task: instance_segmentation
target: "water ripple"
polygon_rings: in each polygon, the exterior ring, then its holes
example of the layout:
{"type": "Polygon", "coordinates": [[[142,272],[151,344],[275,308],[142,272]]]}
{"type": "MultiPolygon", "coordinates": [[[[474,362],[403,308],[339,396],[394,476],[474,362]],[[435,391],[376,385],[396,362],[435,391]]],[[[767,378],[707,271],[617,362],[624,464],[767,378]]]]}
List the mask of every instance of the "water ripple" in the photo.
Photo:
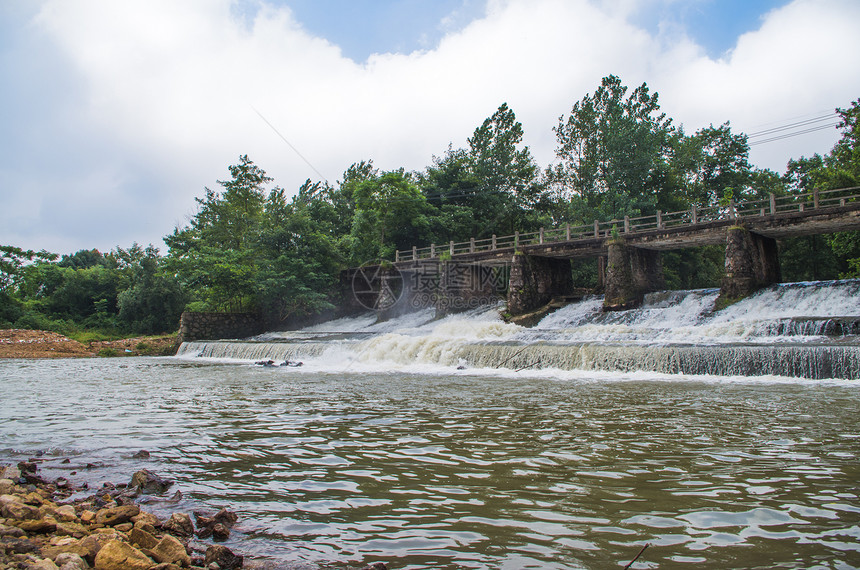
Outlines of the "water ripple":
{"type": "Polygon", "coordinates": [[[129,361],[92,360],[0,365],[0,400],[9,404],[0,406],[0,460],[18,460],[42,449],[47,472],[120,481],[142,464],[131,456],[143,447],[153,454],[143,465],[175,479],[186,496],[183,509],[230,506],[242,516],[230,545],[252,554],[313,566],[338,562],[358,566],[382,559],[394,568],[622,568],[647,543],[651,544],[636,568],[849,567],[860,565],[860,499],[857,492],[860,409],[856,389],[840,386],[720,384],[685,381],[636,382],[568,381],[493,377],[323,374],[219,364],[191,365],[167,359],[137,359],[129,361]],[[95,464],[84,474],[81,463],[95,464]]]}

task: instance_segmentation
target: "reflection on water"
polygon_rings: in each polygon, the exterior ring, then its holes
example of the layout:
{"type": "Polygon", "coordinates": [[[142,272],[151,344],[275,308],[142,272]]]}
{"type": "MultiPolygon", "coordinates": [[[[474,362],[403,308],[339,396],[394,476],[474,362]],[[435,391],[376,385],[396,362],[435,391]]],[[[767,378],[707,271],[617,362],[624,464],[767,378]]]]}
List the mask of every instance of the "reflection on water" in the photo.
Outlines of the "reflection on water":
{"type": "Polygon", "coordinates": [[[787,381],[780,383],[714,378],[625,376],[555,379],[541,377],[395,374],[360,375],[144,358],[121,360],[0,361],[0,461],[18,460],[39,450],[47,451],[46,469],[73,469],[91,461],[101,467],[78,471],[77,479],[122,481],[141,466],[176,479],[186,497],[182,509],[229,506],[241,515],[239,531],[229,545],[243,552],[317,566],[336,562],[360,565],[383,559],[393,568],[623,568],[647,542],[650,546],[634,568],[847,568],[860,566],[860,462],[860,392],[852,382],[787,381]],[[154,458],[143,462],[130,457],[138,449],[148,449],[154,458]],[[71,466],[59,466],[59,457],[73,457],[71,466]]]}

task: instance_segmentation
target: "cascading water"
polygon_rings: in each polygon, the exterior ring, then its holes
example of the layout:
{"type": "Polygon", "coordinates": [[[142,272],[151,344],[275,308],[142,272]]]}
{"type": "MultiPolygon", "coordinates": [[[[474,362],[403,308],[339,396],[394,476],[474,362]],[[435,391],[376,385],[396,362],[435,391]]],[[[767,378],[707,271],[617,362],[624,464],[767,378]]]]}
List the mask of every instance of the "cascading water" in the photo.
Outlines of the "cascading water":
{"type": "Polygon", "coordinates": [[[297,331],[267,333],[244,342],[190,342],[182,345],[178,356],[247,360],[303,360],[310,370],[396,370],[435,371],[466,368],[471,374],[486,370],[555,370],[650,371],[659,373],[731,376],[782,376],[812,378],[860,378],[860,280],[783,284],[764,290],[721,311],[714,311],[718,290],[673,291],[649,294],[640,310],[602,313],[602,299],[596,297],[573,303],[549,315],[531,329],[503,322],[496,306],[435,320],[432,308],[378,323],[373,313],[332,321],[297,331]]]}

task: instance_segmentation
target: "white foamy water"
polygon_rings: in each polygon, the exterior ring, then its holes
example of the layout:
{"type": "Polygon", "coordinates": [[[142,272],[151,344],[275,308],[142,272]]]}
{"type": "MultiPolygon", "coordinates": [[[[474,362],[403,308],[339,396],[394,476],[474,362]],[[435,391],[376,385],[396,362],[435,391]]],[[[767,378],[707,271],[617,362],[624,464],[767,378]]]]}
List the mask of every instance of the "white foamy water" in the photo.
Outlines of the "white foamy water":
{"type": "Polygon", "coordinates": [[[718,312],[713,310],[718,290],[675,291],[649,294],[639,310],[603,313],[600,297],[589,298],[554,311],[531,329],[504,322],[495,306],[435,319],[431,308],[379,323],[371,313],[337,320],[296,331],[268,333],[246,343],[188,343],[182,347],[181,356],[244,360],[302,360],[313,369],[382,371],[391,370],[440,373],[446,369],[581,370],[629,371],[642,370],[672,374],[736,375],[820,378],[857,378],[860,374],[860,282],[851,280],[834,282],[786,284],[770,288],[718,312]]]}

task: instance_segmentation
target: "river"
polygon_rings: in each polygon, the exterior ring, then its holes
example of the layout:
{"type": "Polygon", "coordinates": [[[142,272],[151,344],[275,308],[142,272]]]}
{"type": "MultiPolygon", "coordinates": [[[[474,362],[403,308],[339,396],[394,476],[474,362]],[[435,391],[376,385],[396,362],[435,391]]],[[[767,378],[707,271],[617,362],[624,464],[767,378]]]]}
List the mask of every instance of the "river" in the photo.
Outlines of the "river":
{"type": "Polygon", "coordinates": [[[241,516],[228,547],[302,568],[358,566],[384,560],[392,569],[447,568],[622,568],[648,544],[634,568],[860,568],[860,383],[847,371],[843,378],[808,378],[775,374],[738,375],[606,369],[587,363],[579,367],[533,358],[561,345],[582,346],[584,334],[603,336],[591,344],[653,349],[692,344],[735,350],[738,335],[755,345],[858,348],[853,335],[827,337],[819,310],[825,297],[836,295],[841,324],[860,314],[852,297],[827,287],[802,287],[798,297],[785,298],[793,289],[774,290],[781,300],[766,311],[774,326],[762,325],[762,312],[739,308],[735,317],[706,315],[710,291],[655,298],[638,314],[599,316],[587,300],[551,315],[531,330],[505,324],[488,311],[430,322],[426,314],[409,315],[387,325],[363,317],[239,343],[190,344],[175,358],[23,360],[0,361],[0,461],[18,461],[41,452],[44,472],[80,482],[126,481],[134,470],[145,467],[174,480],[185,497],[177,504],[151,503],[155,510],[229,507],[241,516]],[[303,357],[304,367],[256,366],[247,351],[274,351],[303,357]],[[475,363],[476,349],[459,350],[464,344],[495,346],[496,365],[475,363]],[[149,460],[132,458],[140,448],[151,452],[149,460]],[[805,309],[800,299],[818,295],[805,309]],[[777,312],[780,302],[795,312],[777,312]]]}

